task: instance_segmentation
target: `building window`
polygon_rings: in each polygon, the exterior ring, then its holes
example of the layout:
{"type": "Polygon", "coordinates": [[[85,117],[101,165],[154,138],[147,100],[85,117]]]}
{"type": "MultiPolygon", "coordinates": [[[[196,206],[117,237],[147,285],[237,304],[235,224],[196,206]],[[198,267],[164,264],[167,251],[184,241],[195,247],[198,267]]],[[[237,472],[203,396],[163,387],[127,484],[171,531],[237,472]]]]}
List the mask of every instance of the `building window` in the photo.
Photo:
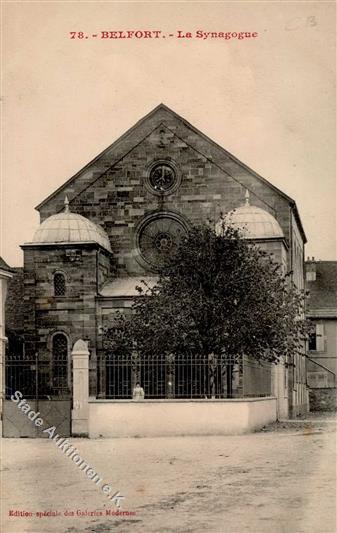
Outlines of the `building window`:
{"type": "Polygon", "coordinates": [[[137,247],[140,253],[140,257],[145,261],[146,266],[150,266],[153,270],[157,270],[164,266],[165,262],[170,255],[174,254],[181,239],[186,236],[187,231],[186,226],[182,220],[176,215],[172,213],[164,213],[160,215],[153,215],[147,218],[141,225],[137,234],[137,247]]]}
{"type": "Polygon", "coordinates": [[[308,347],[309,351],[313,351],[322,352],[325,350],[324,333],[324,324],[318,322],[315,326],[315,331],[309,334],[308,347]]]}
{"type": "Polygon", "coordinates": [[[52,343],[52,386],[53,394],[60,395],[63,393],[68,391],[68,340],[65,334],[61,333],[57,333],[53,336],[52,343]]]}
{"type": "Polygon", "coordinates": [[[316,281],[316,272],[314,271],[307,270],[306,273],[306,281],[310,282],[312,281],[316,281]]]}
{"type": "Polygon", "coordinates": [[[54,276],[54,295],[57,296],[65,296],[66,292],[66,286],[65,277],[63,273],[56,273],[54,276]]]}
{"type": "Polygon", "coordinates": [[[150,185],[155,191],[160,192],[165,192],[169,191],[173,187],[175,183],[176,175],[174,169],[170,165],[161,163],[156,165],[151,169],[149,177],[149,181],[150,185]]]}
{"type": "Polygon", "coordinates": [[[308,345],[309,351],[316,351],[317,347],[316,338],[316,332],[309,334],[309,338],[308,345]]]}
{"type": "Polygon", "coordinates": [[[179,187],[181,180],[180,172],[178,166],[171,160],[158,160],[151,163],[147,169],[146,179],[145,183],[147,188],[151,193],[159,195],[166,195],[171,194],[179,187]]]}

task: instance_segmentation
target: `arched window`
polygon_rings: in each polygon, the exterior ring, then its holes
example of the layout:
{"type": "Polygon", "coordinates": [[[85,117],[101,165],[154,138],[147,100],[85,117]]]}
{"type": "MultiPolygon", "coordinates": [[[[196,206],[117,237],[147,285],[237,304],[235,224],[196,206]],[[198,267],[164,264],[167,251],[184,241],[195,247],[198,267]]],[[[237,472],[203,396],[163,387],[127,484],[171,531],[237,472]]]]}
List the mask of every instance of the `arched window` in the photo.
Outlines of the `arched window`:
{"type": "Polygon", "coordinates": [[[64,273],[55,273],[54,278],[54,295],[57,296],[65,296],[66,290],[66,286],[64,273]]]}
{"type": "Polygon", "coordinates": [[[57,333],[53,336],[52,343],[52,386],[54,394],[59,394],[59,395],[68,390],[68,340],[65,334],[61,333],[57,333]]]}

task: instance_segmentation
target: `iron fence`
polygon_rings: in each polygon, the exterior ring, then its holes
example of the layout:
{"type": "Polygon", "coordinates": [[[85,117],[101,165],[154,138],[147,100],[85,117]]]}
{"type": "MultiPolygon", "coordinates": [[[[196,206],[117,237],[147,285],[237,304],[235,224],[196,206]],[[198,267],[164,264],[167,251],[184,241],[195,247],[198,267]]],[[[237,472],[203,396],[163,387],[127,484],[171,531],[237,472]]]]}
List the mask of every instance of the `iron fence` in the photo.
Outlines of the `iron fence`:
{"type": "Polygon", "coordinates": [[[223,357],[186,355],[145,357],[140,357],[136,354],[130,355],[124,355],[113,354],[100,359],[98,367],[98,372],[101,377],[101,389],[98,396],[110,399],[132,399],[132,392],[136,382],[140,383],[144,390],[146,399],[175,398],[179,399],[218,398],[228,398],[228,374],[233,372],[234,362],[223,357]]]}

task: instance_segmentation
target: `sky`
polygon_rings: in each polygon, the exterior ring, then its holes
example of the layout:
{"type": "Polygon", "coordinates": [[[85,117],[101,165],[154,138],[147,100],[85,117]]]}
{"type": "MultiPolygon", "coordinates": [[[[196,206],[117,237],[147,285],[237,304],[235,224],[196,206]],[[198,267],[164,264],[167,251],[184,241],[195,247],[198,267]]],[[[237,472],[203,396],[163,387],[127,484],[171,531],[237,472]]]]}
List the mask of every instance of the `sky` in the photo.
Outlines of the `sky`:
{"type": "Polygon", "coordinates": [[[306,254],[322,260],[336,260],[336,115],[335,2],[211,2],[83,2],[79,1],[7,2],[2,3],[3,14],[2,81],[1,256],[12,266],[22,266],[23,257],[20,244],[30,241],[39,223],[39,216],[34,207],[161,102],[168,106],[296,201],[307,237],[306,254]],[[161,31],[160,38],[100,39],[101,31],[161,31]],[[208,32],[257,32],[257,37],[248,39],[196,38],[197,30],[208,32]],[[83,32],[85,38],[70,39],[71,32],[83,32]],[[192,38],[177,38],[178,31],[191,33],[192,38]]]}

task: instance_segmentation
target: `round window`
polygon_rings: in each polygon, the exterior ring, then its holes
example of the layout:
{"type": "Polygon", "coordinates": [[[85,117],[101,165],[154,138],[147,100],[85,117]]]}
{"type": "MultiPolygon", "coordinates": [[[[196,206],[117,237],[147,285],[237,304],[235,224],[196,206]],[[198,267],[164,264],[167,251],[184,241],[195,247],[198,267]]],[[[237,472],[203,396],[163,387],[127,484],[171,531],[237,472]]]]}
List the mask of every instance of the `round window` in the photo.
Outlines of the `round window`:
{"type": "Polygon", "coordinates": [[[170,162],[164,161],[157,161],[150,166],[147,173],[147,179],[146,181],[148,189],[153,193],[161,195],[169,194],[173,192],[178,187],[179,183],[179,174],[178,170],[175,165],[170,162]]]}
{"type": "Polygon", "coordinates": [[[138,248],[141,256],[146,263],[156,269],[162,267],[168,256],[174,253],[180,241],[186,234],[186,227],[182,221],[174,215],[168,214],[162,214],[164,215],[152,217],[144,221],[138,233],[138,248]]]}

